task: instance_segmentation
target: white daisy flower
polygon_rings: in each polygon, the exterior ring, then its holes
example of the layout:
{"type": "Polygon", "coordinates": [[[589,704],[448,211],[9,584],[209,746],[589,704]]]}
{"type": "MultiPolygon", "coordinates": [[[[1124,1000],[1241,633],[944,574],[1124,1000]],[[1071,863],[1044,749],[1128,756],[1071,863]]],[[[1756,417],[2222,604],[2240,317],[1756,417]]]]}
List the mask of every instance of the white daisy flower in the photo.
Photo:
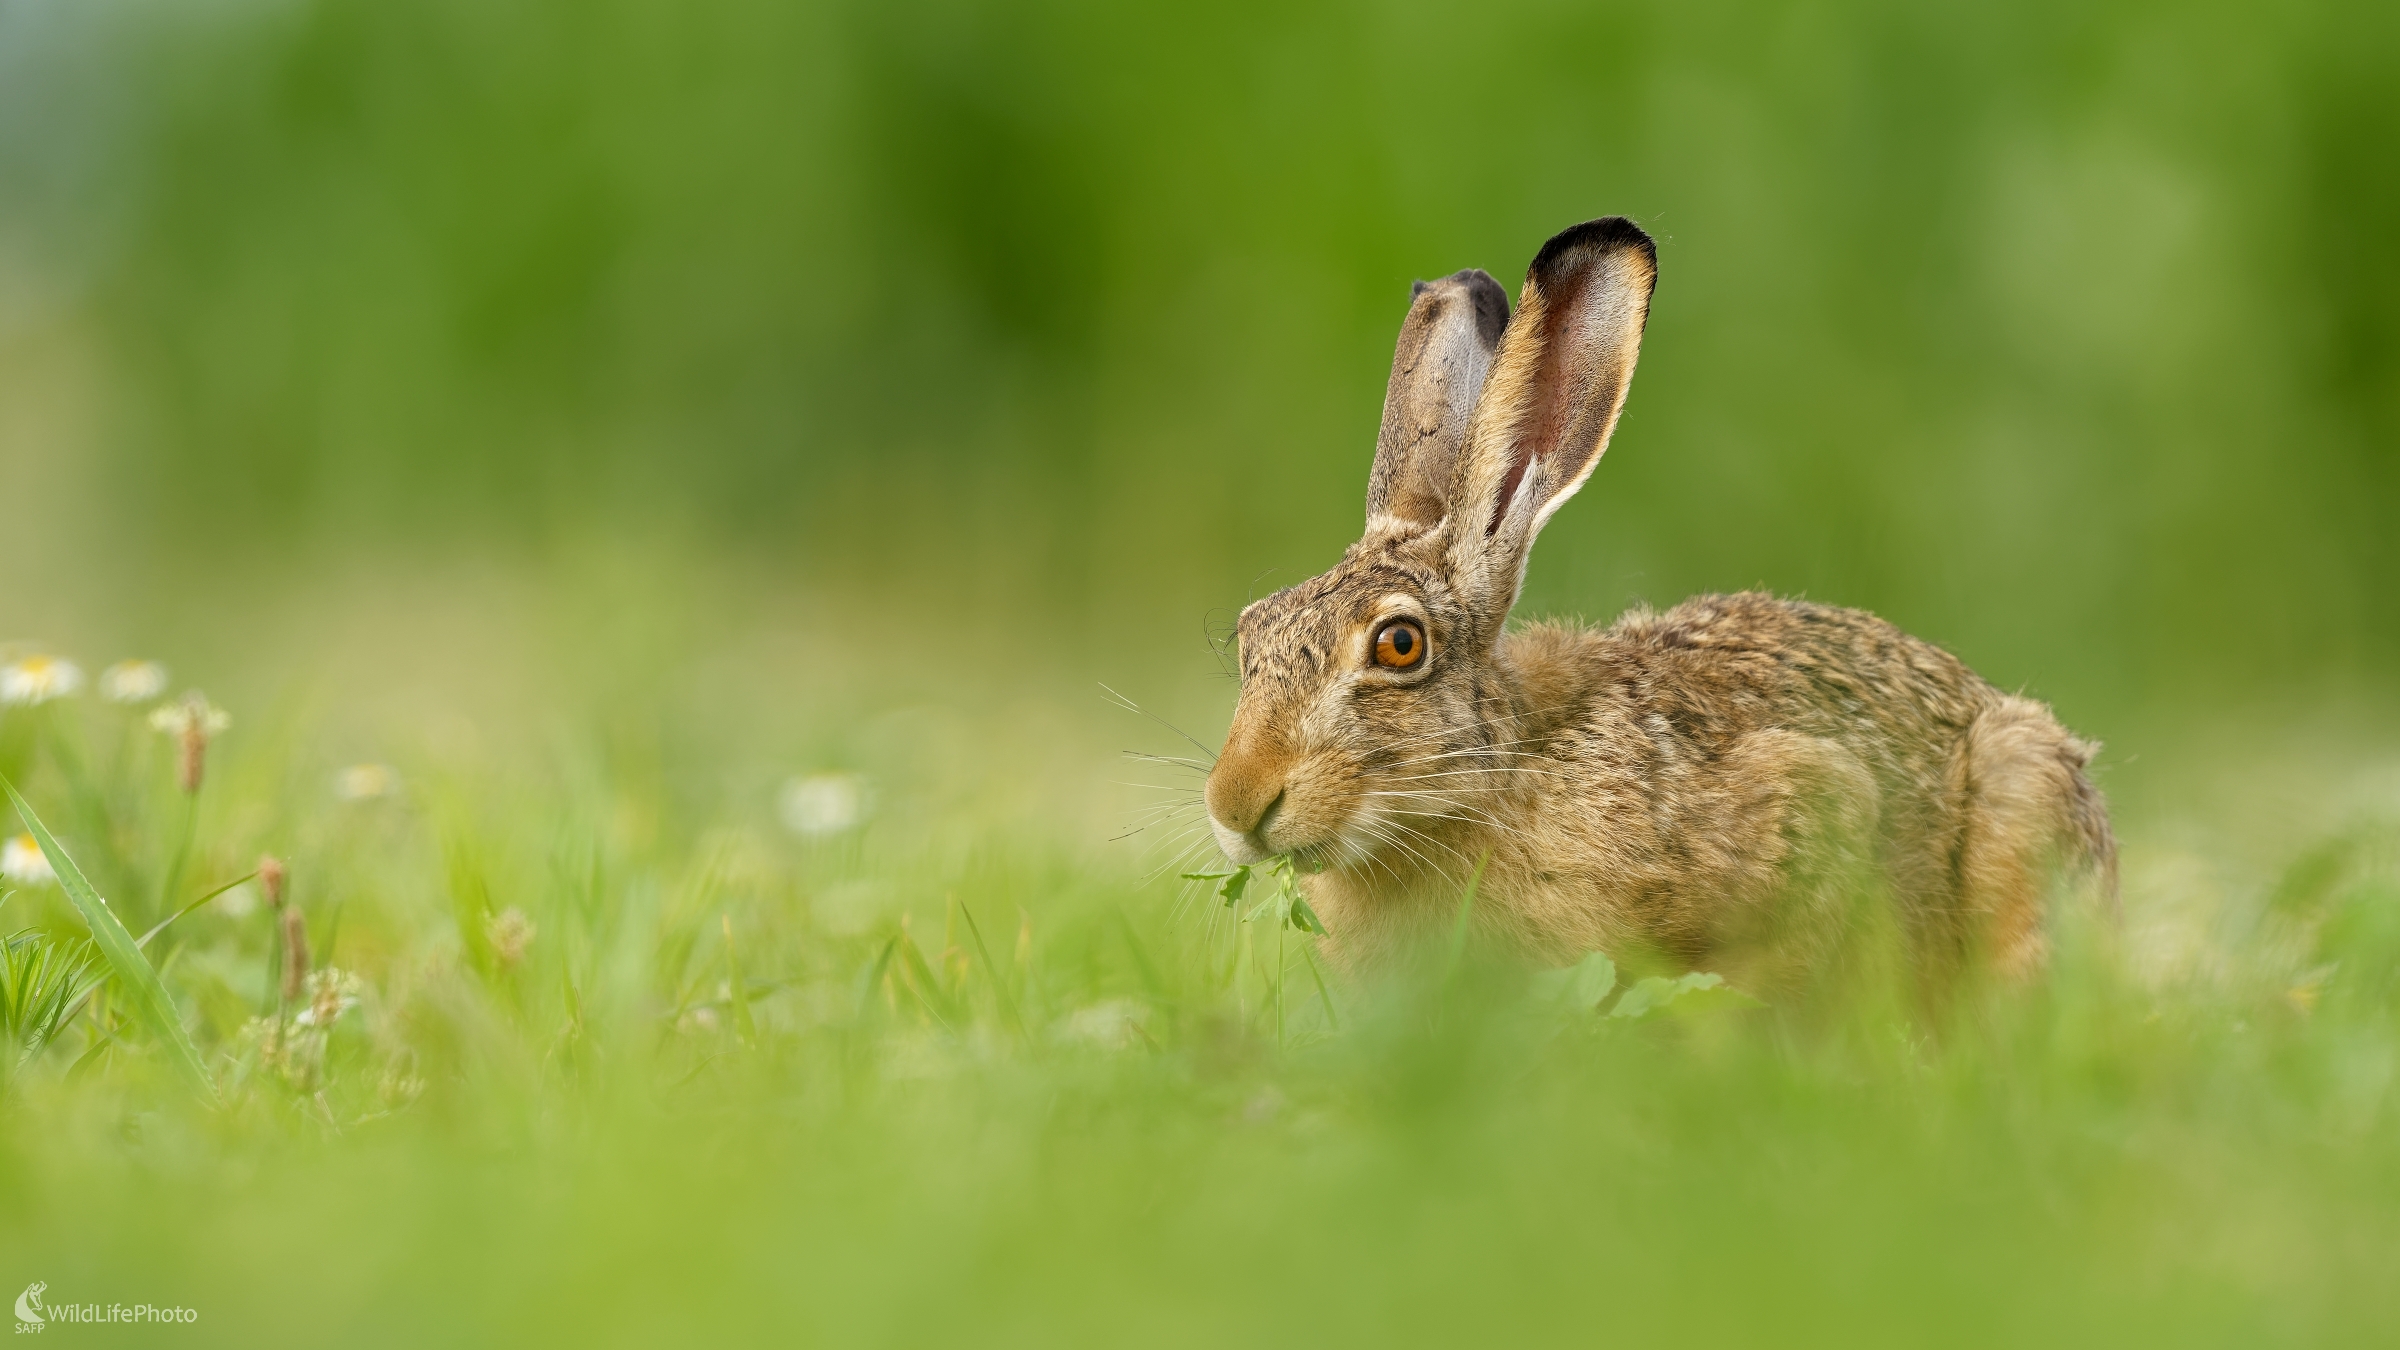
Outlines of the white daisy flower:
{"type": "Polygon", "coordinates": [[[55,872],[31,834],[19,834],[0,843],[0,877],[21,886],[49,885],[55,881],[55,872]]]}
{"type": "Polygon", "coordinates": [[[107,701],[118,703],[146,703],[158,698],[167,688],[168,672],[159,662],[144,660],[128,660],[115,663],[102,672],[99,683],[100,692],[107,701]]]}
{"type": "Polygon", "coordinates": [[[854,774],[826,773],[793,778],[785,783],[779,796],[779,814],[789,830],[806,837],[821,837],[840,833],[858,826],[868,814],[870,803],[866,783],[854,774]]]}
{"type": "Polygon", "coordinates": [[[391,795],[398,787],[398,775],[390,767],[377,763],[362,763],[343,768],[335,776],[335,793],[340,800],[353,801],[377,799],[391,795]]]}
{"type": "Polygon", "coordinates": [[[34,705],[77,692],[83,683],[83,671],[70,661],[36,653],[0,667],[0,704],[34,705]]]}

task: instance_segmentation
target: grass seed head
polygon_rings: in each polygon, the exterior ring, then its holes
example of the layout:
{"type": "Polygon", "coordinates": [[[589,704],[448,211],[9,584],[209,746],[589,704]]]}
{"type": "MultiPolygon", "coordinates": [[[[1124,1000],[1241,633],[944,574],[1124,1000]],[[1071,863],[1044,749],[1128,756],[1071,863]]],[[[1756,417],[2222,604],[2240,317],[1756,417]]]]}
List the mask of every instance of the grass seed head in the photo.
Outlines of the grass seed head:
{"type": "Polygon", "coordinates": [[[537,935],[538,928],[521,909],[510,907],[486,919],[486,934],[492,953],[504,970],[513,970],[521,963],[530,945],[537,935]]]}
{"type": "Polygon", "coordinates": [[[178,746],[178,785],[186,795],[196,793],[204,777],[207,747],[210,741],[229,727],[231,718],[225,711],[210,704],[204,695],[195,689],[178,702],[155,709],[149,718],[154,728],[175,738],[178,746]]]}
{"type": "Polygon", "coordinates": [[[310,974],[306,982],[309,1006],[296,1017],[295,1024],[322,1029],[330,1028],[341,1015],[357,1006],[363,985],[355,974],[330,966],[310,974]]]}
{"type": "Polygon", "coordinates": [[[248,1020],[239,1031],[239,1039],[254,1048],[261,1065],[280,1073],[284,1070],[286,1046],[282,1026],[273,1018],[255,1017],[248,1020]]]}
{"type": "Polygon", "coordinates": [[[285,957],[280,992],[283,1001],[289,1003],[297,1000],[304,986],[309,966],[309,953],[303,916],[295,905],[283,909],[281,923],[285,957]]]}
{"type": "Polygon", "coordinates": [[[281,911],[284,907],[288,873],[283,861],[272,855],[261,855],[257,865],[257,876],[261,889],[273,910],[281,911]]]}
{"type": "Polygon", "coordinates": [[[404,1054],[393,1058],[379,1082],[377,1092],[380,1100],[387,1109],[396,1109],[412,1102],[425,1091],[427,1081],[413,1072],[413,1058],[404,1054]]]}

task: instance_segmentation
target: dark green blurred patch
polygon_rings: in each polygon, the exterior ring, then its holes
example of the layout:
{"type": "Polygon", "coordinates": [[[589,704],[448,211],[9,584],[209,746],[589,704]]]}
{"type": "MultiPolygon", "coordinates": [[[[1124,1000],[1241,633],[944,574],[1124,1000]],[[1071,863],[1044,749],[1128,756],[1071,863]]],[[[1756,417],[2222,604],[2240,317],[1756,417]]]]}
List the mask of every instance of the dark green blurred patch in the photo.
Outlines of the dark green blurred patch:
{"type": "Polygon", "coordinates": [[[1531,605],[1605,616],[1629,600],[1753,584],[1874,607],[2105,723],[2166,695],[2213,697],[2393,671],[2399,622],[2400,278],[2381,243],[2400,229],[2400,116],[2388,6],[2022,6],[1998,13],[1744,5],[1124,9],[1099,5],[406,5],[326,1],[213,9],[166,3],[12,7],[16,70],[40,73],[5,104],[13,265],[73,277],[67,303],[91,336],[108,411],[87,447],[125,554],[164,561],[184,550],[543,539],[590,523],[746,540],[808,564],[826,588],[909,582],[1035,613],[1068,641],[1165,643],[1217,606],[1321,567],[1353,526],[1391,336],[1411,278],[1479,264],[1511,279],[1548,231],[1605,210],[1633,213],[1662,237],[1665,283],[1624,435],[1533,567],[1531,605]]]}

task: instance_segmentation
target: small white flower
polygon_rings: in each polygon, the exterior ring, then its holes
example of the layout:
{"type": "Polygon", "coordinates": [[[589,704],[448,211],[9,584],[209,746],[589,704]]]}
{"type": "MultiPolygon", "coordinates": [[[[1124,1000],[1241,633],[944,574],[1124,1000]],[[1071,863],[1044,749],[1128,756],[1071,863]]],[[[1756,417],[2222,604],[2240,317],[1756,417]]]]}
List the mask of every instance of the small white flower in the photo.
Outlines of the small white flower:
{"type": "Polygon", "coordinates": [[[779,812],[786,827],[805,837],[820,837],[848,831],[861,823],[870,808],[865,782],[853,774],[827,773],[794,778],[786,782],[780,793],[779,812]]]}
{"type": "Polygon", "coordinates": [[[55,873],[31,834],[19,834],[0,844],[0,877],[21,886],[49,885],[55,881],[55,873]]]}
{"type": "Polygon", "coordinates": [[[1099,1048],[1117,1050],[1129,1048],[1142,1038],[1148,1011],[1141,1005],[1127,999],[1111,999],[1085,1007],[1070,1015],[1060,1026],[1060,1033],[1065,1039],[1082,1042],[1099,1048]]]}
{"type": "Polygon", "coordinates": [[[250,885],[245,883],[234,886],[220,895],[211,903],[211,907],[225,918],[237,920],[244,918],[255,912],[258,904],[258,892],[250,885]]]}
{"type": "Polygon", "coordinates": [[[212,738],[224,732],[230,725],[230,714],[211,704],[196,690],[181,700],[153,709],[148,721],[154,729],[170,735],[182,736],[196,726],[204,738],[212,738]]]}
{"type": "Polygon", "coordinates": [[[336,774],[334,791],[339,799],[349,801],[377,799],[390,795],[398,787],[398,776],[390,767],[376,763],[363,763],[346,767],[336,774]]]}
{"type": "Polygon", "coordinates": [[[99,683],[100,692],[106,700],[117,703],[146,703],[159,697],[167,688],[168,672],[164,666],[154,661],[142,660],[128,660],[115,663],[102,672],[99,683]]]}
{"type": "Polygon", "coordinates": [[[65,659],[36,654],[0,667],[0,704],[36,705],[57,697],[74,694],[81,687],[84,677],[80,668],[65,659]]]}

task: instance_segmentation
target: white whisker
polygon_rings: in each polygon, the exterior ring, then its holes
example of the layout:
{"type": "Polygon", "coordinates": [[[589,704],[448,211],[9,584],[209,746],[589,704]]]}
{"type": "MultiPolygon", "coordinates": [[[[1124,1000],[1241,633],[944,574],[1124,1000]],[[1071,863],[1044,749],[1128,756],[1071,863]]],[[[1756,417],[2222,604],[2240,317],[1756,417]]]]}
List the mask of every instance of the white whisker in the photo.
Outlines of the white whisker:
{"type": "Polygon", "coordinates": [[[1169,730],[1193,746],[1212,765],[1216,758],[1215,753],[1184,731],[1162,717],[1143,708],[1133,700],[1103,683],[1098,686],[1121,708],[1146,718],[1169,730]]]}

